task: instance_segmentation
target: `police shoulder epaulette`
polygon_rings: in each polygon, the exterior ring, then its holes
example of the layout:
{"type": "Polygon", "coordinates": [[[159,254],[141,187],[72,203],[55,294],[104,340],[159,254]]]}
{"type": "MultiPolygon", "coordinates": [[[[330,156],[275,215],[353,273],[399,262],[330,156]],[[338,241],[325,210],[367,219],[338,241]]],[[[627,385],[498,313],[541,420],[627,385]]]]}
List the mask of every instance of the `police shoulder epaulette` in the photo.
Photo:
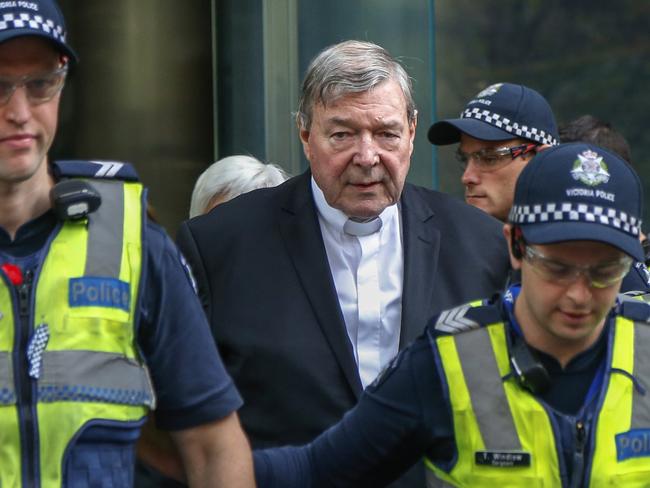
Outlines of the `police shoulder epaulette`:
{"type": "Polygon", "coordinates": [[[478,328],[483,326],[502,321],[498,307],[485,301],[475,301],[441,312],[435,321],[433,327],[436,331],[453,334],[478,328]]]}
{"type": "Polygon", "coordinates": [[[617,314],[636,322],[643,322],[650,323],[650,298],[650,294],[646,293],[643,294],[627,293],[618,296],[619,302],[617,308],[617,314]]]}
{"type": "Polygon", "coordinates": [[[63,160],[53,162],[52,166],[54,173],[55,179],[80,177],[106,179],[116,179],[130,181],[139,181],[137,173],[132,165],[126,162],[90,160],[63,160]]]}

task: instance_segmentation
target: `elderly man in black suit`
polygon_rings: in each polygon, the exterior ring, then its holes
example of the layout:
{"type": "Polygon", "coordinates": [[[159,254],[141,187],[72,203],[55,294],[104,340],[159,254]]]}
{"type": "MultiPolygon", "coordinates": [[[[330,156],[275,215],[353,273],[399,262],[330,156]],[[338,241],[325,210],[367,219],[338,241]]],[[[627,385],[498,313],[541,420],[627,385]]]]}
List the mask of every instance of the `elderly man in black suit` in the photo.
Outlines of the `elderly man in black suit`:
{"type": "MultiPolygon", "coordinates": [[[[275,188],[258,190],[225,203],[206,215],[183,223],[177,241],[194,271],[200,294],[225,363],[246,402],[239,414],[255,448],[306,442],[338,420],[397,352],[422,332],[428,318],[435,312],[499,290],[506,282],[509,264],[506,244],[497,221],[481,211],[447,195],[405,183],[411,157],[417,121],[410,80],[402,66],[385,49],[368,42],[346,41],[323,50],[310,64],[304,81],[297,119],[300,138],[311,169],[275,188]]],[[[419,482],[403,481],[399,486],[424,486],[422,477],[419,482]]]]}

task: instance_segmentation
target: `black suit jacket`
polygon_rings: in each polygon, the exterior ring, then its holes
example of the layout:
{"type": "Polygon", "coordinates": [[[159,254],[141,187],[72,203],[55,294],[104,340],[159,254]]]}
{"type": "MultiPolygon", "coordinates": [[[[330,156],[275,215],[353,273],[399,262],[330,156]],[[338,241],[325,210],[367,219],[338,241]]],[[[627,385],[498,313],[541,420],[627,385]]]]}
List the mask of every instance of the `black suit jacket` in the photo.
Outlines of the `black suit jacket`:
{"type": "MultiPolygon", "coordinates": [[[[307,172],[275,188],[254,191],[217,207],[210,213],[183,223],[177,236],[178,244],[191,266],[223,360],[246,402],[238,413],[255,448],[306,442],[340,419],[358,400],[362,387],[330,271],[310,186],[311,173],[307,172]]],[[[422,332],[429,317],[435,312],[473,299],[489,296],[504,287],[509,267],[506,243],[501,233],[501,224],[486,214],[448,195],[407,184],[400,199],[403,228],[404,272],[400,349],[422,332]]]]}

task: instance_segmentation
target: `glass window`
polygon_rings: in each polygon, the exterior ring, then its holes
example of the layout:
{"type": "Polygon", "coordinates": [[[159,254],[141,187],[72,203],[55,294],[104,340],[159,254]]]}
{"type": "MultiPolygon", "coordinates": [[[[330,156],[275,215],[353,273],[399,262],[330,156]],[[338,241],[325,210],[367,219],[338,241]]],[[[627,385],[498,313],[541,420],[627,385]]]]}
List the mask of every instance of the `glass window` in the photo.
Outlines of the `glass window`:
{"type": "MultiPolygon", "coordinates": [[[[617,2],[586,0],[561,1],[557,0],[539,1],[502,0],[498,2],[479,2],[467,0],[436,0],[437,83],[438,117],[443,118],[457,116],[465,105],[479,90],[492,83],[506,81],[524,84],[536,89],[548,99],[560,125],[584,114],[590,114],[606,121],[625,136],[631,146],[633,164],[646,183],[646,203],[650,197],[647,183],[650,179],[649,153],[650,149],[650,134],[645,125],[648,119],[647,83],[650,78],[650,45],[647,34],[650,3],[643,0],[624,0],[617,2]]],[[[439,150],[439,166],[442,189],[461,194],[460,171],[454,163],[451,149],[439,150]]]]}

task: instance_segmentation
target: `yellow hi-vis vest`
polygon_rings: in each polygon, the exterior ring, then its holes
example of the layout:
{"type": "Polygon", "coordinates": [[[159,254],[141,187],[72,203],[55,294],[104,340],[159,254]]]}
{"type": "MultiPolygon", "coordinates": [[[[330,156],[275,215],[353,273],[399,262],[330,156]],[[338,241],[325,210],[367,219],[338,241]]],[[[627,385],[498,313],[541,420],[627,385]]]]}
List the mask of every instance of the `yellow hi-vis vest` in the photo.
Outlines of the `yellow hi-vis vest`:
{"type": "MultiPolygon", "coordinates": [[[[496,323],[454,335],[438,337],[435,341],[447,384],[452,411],[457,454],[457,459],[450,471],[445,471],[425,457],[428,488],[456,487],[538,488],[542,487],[555,488],[566,486],[561,479],[560,470],[564,462],[556,441],[559,437],[545,408],[532,394],[520,386],[512,374],[506,336],[507,330],[503,323],[496,323]]],[[[650,325],[618,316],[610,332],[610,348],[595,420],[590,427],[595,430],[585,442],[585,459],[586,483],[576,485],[594,488],[614,487],[637,488],[650,486],[650,325]]]]}
{"type": "Polygon", "coordinates": [[[84,428],[103,421],[108,426],[141,420],[155,402],[148,373],[137,351],[135,331],[143,252],[143,190],[141,184],[114,180],[93,180],[91,185],[101,193],[102,203],[98,210],[80,221],[66,221],[55,232],[33,281],[33,290],[29,307],[30,336],[39,338],[30,341],[31,351],[14,349],[21,330],[19,291],[3,274],[0,286],[0,487],[39,486],[46,488],[65,485],[66,455],[84,428]],[[20,403],[29,389],[33,401],[29,404],[20,403]]]}

